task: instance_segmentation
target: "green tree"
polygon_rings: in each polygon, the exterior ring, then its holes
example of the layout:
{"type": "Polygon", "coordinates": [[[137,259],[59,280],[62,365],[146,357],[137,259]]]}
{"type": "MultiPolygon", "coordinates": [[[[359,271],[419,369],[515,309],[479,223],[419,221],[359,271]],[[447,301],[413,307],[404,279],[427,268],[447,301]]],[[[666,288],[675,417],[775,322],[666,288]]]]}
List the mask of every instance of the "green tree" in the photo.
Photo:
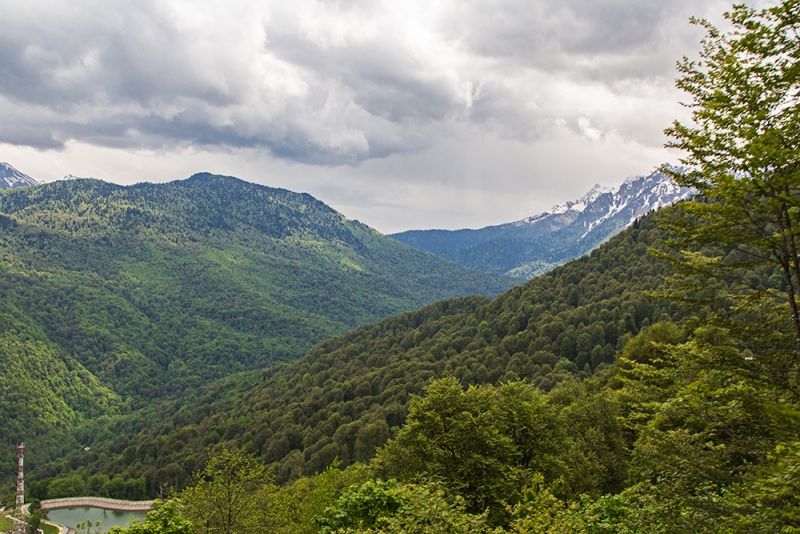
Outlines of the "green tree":
{"type": "Polygon", "coordinates": [[[729,516],[729,521],[723,523],[733,531],[746,532],[762,531],[783,532],[800,532],[800,451],[799,442],[778,445],[768,456],[768,460],[757,467],[742,484],[733,488],[728,497],[732,512],[729,516]]]}
{"type": "Polygon", "coordinates": [[[407,494],[395,479],[387,481],[368,481],[360,486],[354,486],[344,491],[335,506],[326,508],[322,517],[315,519],[314,523],[318,526],[321,534],[329,534],[334,533],[341,529],[371,529],[377,526],[380,519],[397,515],[401,508],[409,506],[410,500],[407,494]]]}
{"type": "Polygon", "coordinates": [[[41,510],[37,508],[36,510],[33,510],[27,520],[28,524],[28,531],[33,534],[40,528],[41,522],[44,518],[44,514],[41,510]]]}
{"type": "Polygon", "coordinates": [[[536,389],[521,381],[515,381],[501,385],[497,390],[497,419],[494,424],[498,426],[503,434],[511,438],[515,451],[514,463],[523,468],[538,471],[545,471],[555,464],[559,446],[564,437],[557,412],[554,407],[548,404],[546,396],[536,389]]]}
{"type": "Polygon", "coordinates": [[[334,505],[327,507],[322,515],[314,520],[321,534],[391,534],[412,533],[425,534],[477,534],[491,531],[486,519],[486,514],[475,515],[466,511],[463,499],[447,495],[443,490],[435,485],[401,484],[394,480],[387,481],[369,481],[359,486],[354,486],[345,491],[334,505]]]}
{"type": "Polygon", "coordinates": [[[376,456],[376,464],[379,470],[408,481],[430,478],[442,481],[447,489],[464,497],[470,511],[481,512],[490,506],[496,507],[514,487],[518,476],[514,468],[515,447],[511,437],[502,433],[498,423],[500,418],[495,391],[490,388],[472,386],[465,391],[454,377],[433,381],[426,389],[427,396],[414,398],[410,405],[406,426],[376,456]]]}
{"type": "Polygon", "coordinates": [[[788,532],[797,530],[794,495],[800,491],[794,449],[800,405],[800,175],[800,40],[796,37],[800,18],[800,1],[785,0],[777,6],[760,10],[737,4],[726,16],[733,28],[725,34],[706,21],[693,21],[708,30],[698,61],[682,60],[678,87],[690,94],[693,124],[674,123],[666,132],[673,138],[668,145],[686,151],[683,161],[690,169],[665,169],[681,184],[695,187],[700,193],[695,200],[678,205],[664,217],[666,241],[657,254],[671,260],[678,284],[677,297],[696,305],[698,316],[686,324],[689,338],[684,344],[660,344],[644,339],[628,345],[622,364],[625,395],[634,402],[629,419],[639,431],[633,454],[630,491],[639,518],[655,532],[706,530],[748,532],[753,528],[788,532]]]}
{"type": "Polygon", "coordinates": [[[800,350],[800,156],[800,102],[796,99],[800,88],[800,43],[795,32],[800,20],[800,1],[786,0],[777,6],[758,11],[740,4],[725,15],[733,29],[725,34],[704,20],[692,20],[708,30],[698,61],[686,59],[679,63],[680,78],[676,84],[689,95],[693,124],[675,123],[665,132],[673,138],[667,145],[683,150],[687,170],[664,168],[679,184],[695,187],[700,193],[695,200],[679,204],[667,219],[669,258],[688,289],[684,296],[725,310],[718,318],[737,322],[732,334],[751,341],[750,348],[754,353],[753,366],[762,365],[770,370],[772,379],[796,389],[800,350]],[[775,270],[780,276],[776,283],[766,283],[753,276],[753,269],[775,270]]]}
{"type": "Polygon", "coordinates": [[[152,510],[148,512],[143,521],[132,520],[128,528],[114,527],[110,529],[108,534],[194,534],[195,530],[192,524],[182,513],[182,503],[179,498],[169,500],[158,500],[154,501],[152,510]]]}
{"type": "Polygon", "coordinates": [[[253,458],[239,451],[222,448],[213,453],[202,472],[197,475],[194,485],[184,490],[181,496],[184,503],[183,514],[194,525],[197,532],[220,534],[242,534],[262,532],[264,495],[269,479],[262,464],[253,458]]]}
{"type": "Polygon", "coordinates": [[[376,449],[386,443],[390,436],[389,428],[385,420],[381,419],[378,421],[365,425],[359,430],[357,434],[354,448],[357,461],[366,462],[372,458],[376,449]]]}
{"type": "Polygon", "coordinates": [[[568,503],[556,498],[545,484],[542,475],[537,475],[530,486],[524,489],[520,502],[514,505],[510,510],[511,520],[508,528],[509,532],[517,534],[543,534],[548,533],[577,534],[586,532],[586,525],[578,503],[568,503]]]}
{"type": "Polygon", "coordinates": [[[78,533],[81,534],[103,534],[102,521],[98,521],[94,522],[90,520],[85,521],[76,525],[78,533]]]}
{"type": "Polygon", "coordinates": [[[336,462],[323,472],[313,476],[301,478],[284,487],[272,487],[267,498],[265,510],[267,516],[263,524],[263,531],[278,534],[317,534],[318,530],[312,521],[316,517],[321,516],[327,507],[334,505],[342,491],[351,486],[357,486],[365,482],[366,475],[364,467],[357,464],[341,470],[336,462]]]}
{"type": "Polygon", "coordinates": [[[37,498],[33,498],[33,499],[28,500],[28,511],[31,513],[38,511],[41,509],[41,500],[37,498]]]}
{"type": "Polygon", "coordinates": [[[548,404],[558,411],[559,430],[552,434],[551,471],[539,467],[536,471],[545,475],[545,480],[554,481],[557,496],[562,498],[577,499],[586,494],[598,499],[602,494],[619,492],[624,486],[629,460],[629,444],[619,420],[620,416],[618,404],[608,391],[598,383],[598,378],[581,381],[562,382],[548,394],[548,404]]]}
{"type": "Polygon", "coordinates": [[[48,498],[61,498],[81,496],[85,494],[84,488],[85,484],[83,479],[78,475],[71,476],[73,477],[56,479],[51,481],[48,486],[48,498]]]}
{"type": "Polygon", "coordinates": [[[636,435],[630,466],[629,486],[623,494],[630,504],[630,524],[637,524],[649,532],[692,532],[696,531],[751,532],[753,525],[774,525],[768,531],[784,531],[792,525],[795,496],[800,488],[795,450],[800,422],[800,411],[785,389],[756,381],[737,364],[749,358],[725,330],[712,325],[697,328],[687,337],[671,323],[659,323],[645,329],[626,346],[619,360],[619,378],[624,386],[617,393],[627,425],[636,435]]]}

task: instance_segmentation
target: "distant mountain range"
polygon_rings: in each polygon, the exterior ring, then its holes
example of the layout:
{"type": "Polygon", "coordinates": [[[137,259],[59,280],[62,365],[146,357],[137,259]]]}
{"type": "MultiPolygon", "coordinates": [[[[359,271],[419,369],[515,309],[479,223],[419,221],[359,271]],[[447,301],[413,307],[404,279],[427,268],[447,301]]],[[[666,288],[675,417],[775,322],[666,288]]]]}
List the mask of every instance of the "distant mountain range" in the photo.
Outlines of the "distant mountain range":
{"type": "Polygon", "coordinates": [[[9,164],[8,163],[0,162],[0,189],[14,188],[18,187],[39,185],[39,183],[31,177],[19,171],[9,164]]]}
{"type": "Polygon", "coordinates": [[[412,247],[432,253],[470,268],[522,278],[531,278],[590,251],[629,225],[638,217],[651,211],[688,198],[693,194],[692,190],[678,186],[666,175],[657,170],[648,175],[631,177],[618,188],[606,188],[596,185],[585,195],[579,199],[554,206],[549,211],[511,223],[474,230],[415,230],[389,235],[393,238],[412,247]]]}

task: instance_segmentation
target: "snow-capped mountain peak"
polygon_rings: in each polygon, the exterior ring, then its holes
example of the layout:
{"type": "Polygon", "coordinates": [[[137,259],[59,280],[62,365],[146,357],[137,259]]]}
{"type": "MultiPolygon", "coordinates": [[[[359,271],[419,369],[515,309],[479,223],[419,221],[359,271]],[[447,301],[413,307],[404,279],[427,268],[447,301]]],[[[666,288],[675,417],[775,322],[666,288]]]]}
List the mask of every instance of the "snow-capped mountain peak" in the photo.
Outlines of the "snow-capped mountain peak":
{"type": "Polygon", "coordinates": [[[561,214],[570,211],[582,212],[593,202],[600,196],[605,193],[610,192],[614,189],[606,187],[599,184],[595,184],[589,192],[580,198],[576,200],[558,204],[552,207],[548,214],[561,214]]]}
{"type": "MultiPolygon", "coordinates": [[[[561,220],[559,226],[566,224],[580,224],[584,229],[582,239],[603,223],[612,219],[616,221],[621,217],[625,219],[620,229],[630,223],[638,217],[650,211],[690,197],[694,191],[679,186],[668,176],[659,171],[653,171],[648,175],[632,176],[628,178],[617,188],[596,184],[581,198],[555,205],[549,211],[511,223],[514,227],[529,227],[548,219],[552,224],[557,217],[561,220]]],[[[681,172],[682,167],[667,166],[681,172]]]]}
{"type": "MultiPolygon", "coordinates": [[[[695,193],[692,189],[679,186],[668,176],[659,171],[653,171],[649,175],[628,177],[616,191],[612,191],[608,198],[598,196],[592,210],[594,216],[582,222],[586,230],[581,237],[583,239],[596,228],[605,222],[613,219],[618,221],[614,224],[621,229],[631,223],[637,218],[651,211],[691,197],[695,193]]],[[[682,168],[675,167],[679,172],[682,168]]]]}
{"type": "Polygon", "coordinates": [[[551,216],[564,214],[570,212],[574,214],[582,212],[599,197],[604,194],[613,191],[613,188],[596,184],[592,188],[592,189],[579,199],[558,204],[552,207],[549,211],[511,223],[516,226],[521,226],[533,224],[546,218],[551,216]]]}
{"type": "Polygon", "coordinates": [[[0,189],[39,185],[39,183],[31,177],[19,171],[9,164],[8,163],[0,162],[0,189]]]}

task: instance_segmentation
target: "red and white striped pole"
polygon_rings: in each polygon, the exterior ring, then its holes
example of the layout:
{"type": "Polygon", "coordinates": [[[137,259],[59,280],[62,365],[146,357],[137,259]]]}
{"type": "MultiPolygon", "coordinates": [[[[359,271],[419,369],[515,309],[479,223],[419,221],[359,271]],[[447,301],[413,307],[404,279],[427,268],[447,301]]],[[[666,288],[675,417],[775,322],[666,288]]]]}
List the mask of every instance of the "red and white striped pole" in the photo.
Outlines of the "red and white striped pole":
{"type": "Polygon", "coordinates": [[[23,508],[24,504],[24,476],[23,472],[24,454],[24,443],[18,445],[18,472],[17,485],[16,504],[15,515],[18,520],[17,525],[17,532],[20,534],[25,534],[24,512],[23,508]]]}

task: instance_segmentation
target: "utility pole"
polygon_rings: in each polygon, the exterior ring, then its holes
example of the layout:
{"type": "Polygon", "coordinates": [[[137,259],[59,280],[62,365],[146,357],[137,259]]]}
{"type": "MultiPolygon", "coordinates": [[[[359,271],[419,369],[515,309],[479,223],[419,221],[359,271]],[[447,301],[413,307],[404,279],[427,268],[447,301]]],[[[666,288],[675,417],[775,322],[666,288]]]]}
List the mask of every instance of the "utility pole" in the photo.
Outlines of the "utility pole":
{"type": "Polygon", "coordinates": [[[23,511],[24,501],[24,476],[23,472],[24,454],[24,449],[25,447],[24,442],[18,446],[18,472],[17,485],[16,504],[15,515],[17,519],[17,534],[25,534],[24,509],[23,511]]]}

